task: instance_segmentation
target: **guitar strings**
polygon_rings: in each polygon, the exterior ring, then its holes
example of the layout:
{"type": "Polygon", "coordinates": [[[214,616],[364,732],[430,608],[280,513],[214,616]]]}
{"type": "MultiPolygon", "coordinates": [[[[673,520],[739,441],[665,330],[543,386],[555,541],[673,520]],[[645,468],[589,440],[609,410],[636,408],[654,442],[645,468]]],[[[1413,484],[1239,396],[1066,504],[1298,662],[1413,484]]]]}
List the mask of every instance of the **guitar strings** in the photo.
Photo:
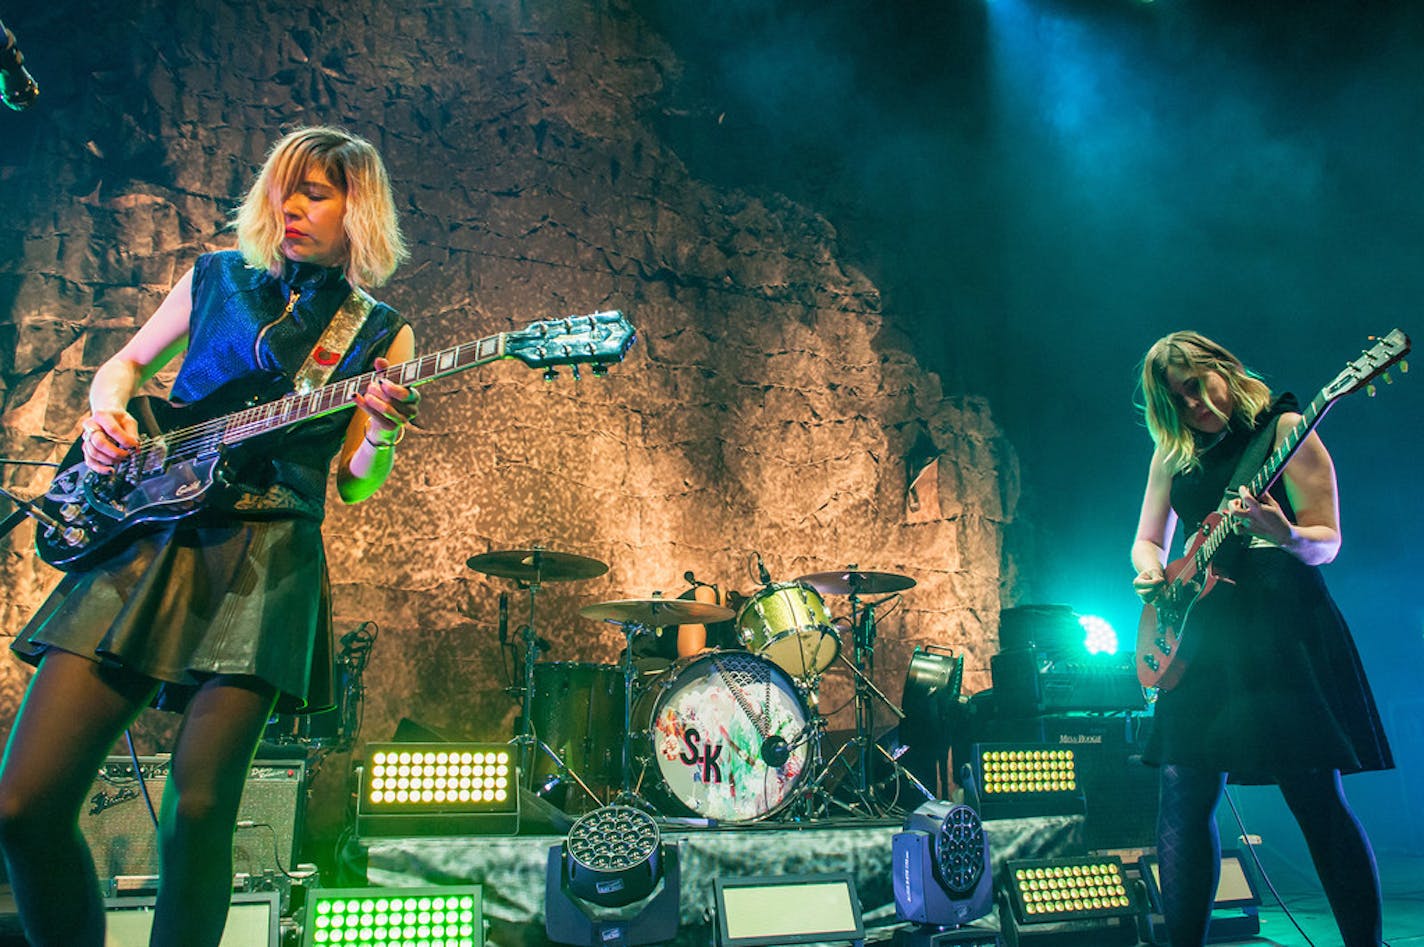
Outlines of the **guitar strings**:
{"type": "MultiPolygon", "coordinates": [[[[463,343],[377,371],[368,372],[332,383],[304,394],[294,394],[159,435],[141,435],[133,453],[118,465],[114,474],[136,468],[141,475],[175,460],[194,458],[222,443],[238,443],[271,428],[275,407],[290,399],[293,407],[281,413],[282,426],[351,407],[355,402],[344,396],[338,405],[335,395],[343,389],[353,392],[367,386],[378,377],[398,383],[408,366],[415,365],[415,376],[403,383],[414,386],[475,365],[461,364],[465,351],[473,348],[478,355],[480,346],[499,336],[463,343]],[[439,372],[439,361],[446,355],[453,356],[450,370],[439,372]],[[432,362],[435,372],[423,378],[427,362],[432,362]]],[[[576,323],[587,324],[586,332],[598,325],[595,317],[571,317],[563,321],[570,330],[576,323]]],[[[531,333],[533,328],[515,332],[499,333],[507,341],[531,333]]],[[[502,345],[490,360],[509,356],[502,345]]],[[[588,355],[595,354],[590,343],[588,355]]],[[[565,343],[565,354],[572,354],[565,343]]]]}

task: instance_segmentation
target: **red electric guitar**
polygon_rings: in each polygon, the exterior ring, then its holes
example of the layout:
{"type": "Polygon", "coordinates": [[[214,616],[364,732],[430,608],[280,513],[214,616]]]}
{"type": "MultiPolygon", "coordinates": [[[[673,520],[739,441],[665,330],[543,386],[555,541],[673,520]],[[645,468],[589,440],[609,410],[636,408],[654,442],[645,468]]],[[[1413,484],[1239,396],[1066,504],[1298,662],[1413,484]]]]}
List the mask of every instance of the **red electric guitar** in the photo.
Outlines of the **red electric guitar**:
{"type": "MultiPolygon", "coordinates": [[[[1136,647],[1138,679],[1143,686],[1167,691],[1177,684],[1192,658],[1195,638],[1185,633],[1194,606],[1211,592],[1219,581],[1232,581],[1218,573],[1211,559],[1236,534],[1224,514],[1225,506],[1236,494],[1226,496],[1216,511],[1208,515],[1186,546],[1185,555],[1165,566],[1166,580],[1157,598],[1144,607],[1139,623],[1136,647]]],[[[1397,328],[1352,362],[1310,402],[1295,425],[1246,486],[1252,496],[1261,496],[1273,485],[1306,436],[1320,423],[1329,407],[1340,398],[1367,387],[1373,395],[1371,382],[1410,352],[1410,339],[1397,328]]]]}

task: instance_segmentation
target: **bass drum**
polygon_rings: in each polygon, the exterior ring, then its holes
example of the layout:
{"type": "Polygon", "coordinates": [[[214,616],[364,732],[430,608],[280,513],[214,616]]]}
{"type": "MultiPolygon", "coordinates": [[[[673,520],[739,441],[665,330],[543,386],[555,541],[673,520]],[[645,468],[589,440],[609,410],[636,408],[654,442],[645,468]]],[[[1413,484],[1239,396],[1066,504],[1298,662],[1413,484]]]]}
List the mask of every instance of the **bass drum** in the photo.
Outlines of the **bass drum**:
{"type": "Polygon", "coordinates": [[[668,814],[690,815],[727,822],[749,822],[769,817],[791,802],[807,771],[809,713],[790,676],[768,660],[742,651],[710,652],[677,662],[660,676],[640,698],[634,718],[635,732],[651,755],[638,754],[643,764],[642,789],[667,805],[668,814]]]}

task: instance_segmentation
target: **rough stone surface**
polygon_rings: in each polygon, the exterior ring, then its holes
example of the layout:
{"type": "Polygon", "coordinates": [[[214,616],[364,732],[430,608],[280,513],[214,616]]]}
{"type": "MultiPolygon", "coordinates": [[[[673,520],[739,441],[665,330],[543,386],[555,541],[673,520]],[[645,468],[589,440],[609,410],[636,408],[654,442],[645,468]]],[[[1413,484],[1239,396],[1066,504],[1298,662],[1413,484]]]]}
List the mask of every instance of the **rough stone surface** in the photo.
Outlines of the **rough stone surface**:
{"type": "MultiPolygon", "coordinates": [[[[41,107],[8,122],[20,144],[0,151],[0,249],[0,454],[55,459],[76,434],[91,373],[139,325],[199,252],[231,244],[222,224],[272,138],[296,124],[337,123],[372,138],[388,158],[415,258],[381,294],[412,319],[422,352],[521,326],[531,319],[621,308],[638,327],[639,343],[607,379],[547,383],[517,362],[502,362],[433,384],[386,489],[355,508],[331,498],[327,530],[340,632],[371,619],[381,628],[368,673],[363,739],[387,739],[403,717],[461,738],[505,739],[512,725],[508,657],[496,646],[496,595],[510,590],[516,626],[530,603],[508,583],[466,569],[471,554],[537,544],[608,561],[609,574],[587,582],[549,584],[537,598],[537,630],[552,643],[548,660],[614,662],[623,640],[613,627],[578,618],[577,608],[601,600],[682,592],[684,570],[751,592],[751,553],[760,551],[776,580],[851,565],[912,575],[919,585],[882,614],[874,672],[878,685],[898,697],[912,648],[933,642],[967,654],[967,690],[986,686],[1001,599],[1010,594],[1004,536],[1018,500],[1017,464],[982,398],[946,396],[910,354],[878,343],[884,316],[875,286],[839,260],[835,231],[809,208],[698,182],[657,136],[651,119],[679,64],[623,0],[585,4],[411,0],[397,3],[134,2],[123,9],[83,0],[27,14],[26,47],[33,65],[52,62],[41,107]],[[938,458],[909,504],[910,476],[938,458]]],[[[58,577],[33,556],[29,525],[0,543],[0,622],[12,634],[58,577]]],[[[0,669],[0,722],[7,728],[29,672],[15,663],[0,669]]],[[[822,710],[842,709],[851,696],[848,674],[836,669],[824,681],[822,710]]],[[[150,712],[139,727],[144,750],[165,750],[172,723],[150,712]]],[[[43,470],[7,467],[5,485],[27,496],[43,490],[43,470]]],[[[339,799],[348,760],[333,756],[322,773],[339,799]]]]}

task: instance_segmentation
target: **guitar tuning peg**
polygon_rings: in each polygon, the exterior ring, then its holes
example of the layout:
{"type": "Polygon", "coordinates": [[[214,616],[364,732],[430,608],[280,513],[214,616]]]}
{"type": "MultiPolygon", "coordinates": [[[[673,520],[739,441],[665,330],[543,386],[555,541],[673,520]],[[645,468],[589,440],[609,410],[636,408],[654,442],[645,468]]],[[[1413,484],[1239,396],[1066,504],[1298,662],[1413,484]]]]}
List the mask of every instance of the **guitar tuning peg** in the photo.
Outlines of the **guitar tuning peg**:
{"type": "Polygon", "coordinates": [[[1407,360],[1401,360],[1399,363],[1399,369],[1402,374],[1407,373],[1409,369],[1408,362],[1407,360]]]}
{"type": "Polygon", "coordinates": [[[1372,383],[1366,385],[1366,395],[1371,398],[1375,397],[1377,392],[1376,386],[1372,383]]]}
{"type": "Polygon", "coordinates": [[[594,363],[591,368],[593,375],[600,378],[605,377],[608,373],[608,365],[601,363],[594,363]]]}
{"type": "Polygon", "coordinates": [[[1393,380],[1389,372],[1385,372],[1382,376],[1386,384],[1389,385],[1393,383],[1393,380]]]}
{"type": "Polygon", "coordinates": [[[571,366],[571,373],[573,378],[576,382],[581,380],[580,366],[576,363],[571,366]]]}
{"type": "Polygon", "coordinates": [[[546,382],[554,382],[559,376],[558,372],[555,368],[551,367],[545,370],[543,377],[546,382]]]}

